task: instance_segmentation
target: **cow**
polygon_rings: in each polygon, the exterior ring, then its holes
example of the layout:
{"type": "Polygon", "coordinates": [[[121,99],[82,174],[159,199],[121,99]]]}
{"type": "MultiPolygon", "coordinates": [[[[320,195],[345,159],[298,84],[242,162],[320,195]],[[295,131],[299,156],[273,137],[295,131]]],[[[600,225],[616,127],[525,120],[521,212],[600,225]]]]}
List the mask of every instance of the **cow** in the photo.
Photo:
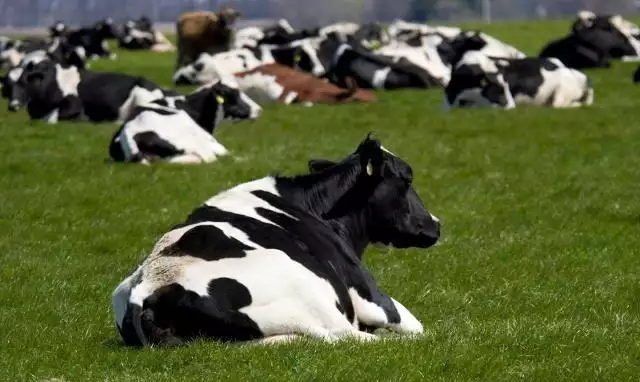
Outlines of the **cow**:
{"type": "Polygon", "coordinates": [[[442,85],[438,79],[434,78],[426,71],[403,58],[398,61],[384,57],[368,51],[341,42],[335,35],[331,35],[321,42],[318,54],[323,65],[327,71],[325,77],[335,84],[341,87],[346,87],[346,81],[349,77],[354,79],[359,87],[363,88],[384,89],[415,88],[428,88],[442,85]]]}
{"type": "Polygon", "coordinates": [[[527,105],[546,106],[556,108],[571,108],[592,105],[594,97],[594,91],[590,80],[583,72],[564,66],[558,59],[529,58],[506,60],[494,60],[479,52],[472,51],[466,54],[454,69],[451,80],[445,91],[445,107],[497,107],[507,109],[514,108],[518,105],[527,105]]]}
{"type": "Polygon", "coordinates": [[[114,33],[113,25],[107,21],[102,21],[91,27],[84,27],[76,30],[70,31],[64,36],[65,40],[70,44],[74,46],[84,47],[87,57],[92,59],[107,58],[113,60],[117,58],[116,54],[110,51],[107,39],[113,38],[115,31],[114,33]]]}
{"type": "Polygon", "coordinates": [[[422,35],[436,33],[441,35],[446,39],[453,39],[463,32],[461,28],[449,26],[434,26],[418,23],[409,22],[399,19],[395,19],[387,28],[387,32],[392,39],[399,40],[409,36],[422,35]]]}
{"type": "Polygon", "coordinates": [[[27,54],[36,51],[44,51],[48,49],[52,43],[49,39],[35,38],[33,39],[17,40],[13,40],[6,43],[3,50],[0,53],[0,63],[5,67],[12,68],[20,65],[22,58],[27,54]]]}
{"type": "Polygon", "coordinates": [[[330,35],[337,35],[343,40],[350,36],[356,33],[361,26],[359,24],[351,22],[337,22],[325,26],[318,29],[318,35],[321,37],[327,37],[330,35]]]}
{"type": "Polygon", "coordinates": [[[228,150],[217,141],[212,135],[218,124],[224,120],[255,120],[261,113],[262,109],[233,85],[227,85],[223,80],[186,96],[164,97],[136,107],[129,118],[114,135],[109,147],[109,155],[115,162],[129,162],[147,164],[159,161],[184,164],[197,163],[210,163],[221,157],[229,154],[228,150]]]}
{"type": "Polygon", "coordinates": [[[400,303],[382,291],[362,261],[364,251],[370,242],[401,248],[429,248],[439,240],[440,222],[428,212],[412,186],[412,169],[407,163],[384,148],[378,140],[366,137],[354,152],[338,163],[325,160],[309,161],[310,173],[293,177],[269,176],[235,186],[212,197],[161,238],[147,257],[112,292],[112,304],[116,325],[125,344],[131,346],[178,345],[199,338],[229,342],[258,341],[264,343],[290,341],[304,334],[328,342],[348,339],[368,341],[379,339],[371,330],[383,328],[415,337],[423,332],[422,324],[400,303]]]}
{"type": "Polygon", "coordinates": [[[449,65],[443,61],[437,49],[427,46],[416,47],[408,46],[399,46],[387,45],[376,50],[375,54],[385,57],[391,58],[396,63],[403,59],[408,61],[424,70],[439,83],[443,87],[447,85],[450,79],[451,73],[451,69],[449,65]]]}
{"type": "Polygon", "coordinates": [[[573,24],[571,33],[564,37],[550,42],[541,50],[540,57],[553,57],[562,61],[566,66],[577,69],[596,68],[609,68],[612,59],[629,58],[637,58],[640,54],[640,41],[638,41],[638,27],[626,21],[620,15],[607,15],[597,16],[589,12],[580,12],[577,21],[573,24]]]}
{"type": "Polygon", "coordinates": [[[182,14],[176,22],[177,48],[178,51],[176,63],[176,70],[194,62],[203,53],[208,53],[213,54],[229,50],[233,40],[231,27],[233,23],[241,14],[229,7],[224,7],[217,12],[207,12],[203,11],[189,12],[182,14]]]}
{"type": "Polygon", "coordinates": [[[136,105],[145,103],[162,97],[167,94],[178,94],[166,91],[153,83],[143,78],[120,73],[98,72],[79,70],[75,67],[71,66],[66,67],[51,61],[43,61],[33,65],[28,65],[22,75],[26,84],[27,111],[31,119],[43,119],[51,123],[55,123],[59,120],[85,120],[95,122],[116,122],[126,120],[136,105]]]}
{"type": "MultiPolygon", "coordinates": [[[[262,44],[279,45],[289,43],[300,38],[295,38],[296,32],[286,19],[279,19],[275,24],[263,27],[251,26],[240,29],[234,32],[232,47],[235,49],[248,48],[255,48],[262,44]]],[[[312,36],[304,36],[308,37],[312,36]]]]}
{"type": "Polygon", "coordinates": [[[444,61],[453,67],[468,51],[478,51],[485,55],[496,58],[511,59],[517,59],[527,57],[524,53],[509,45],[479,31],[464,31],[453,39],[445,41],[441,44],[437,46],[438,51],[442,56],[444,61]]]}
{"type": "Polygon", "coordinates": [[[360,102],[365,103],[376,102],[376,95],[369,90],[358,89],[354,81],[346,81],[349,87],[345,89],[324,81],[306,73],[301,72],[286,66],[274,63],[264,65],[249,71],[234,74],[239,87],[253,99],[260,103],[274,102],[286,104],[302,104],[306,105],[319,104],[347,103],[360,102]]]}
{"type": "Polygon", "coordinates": [[[278,63],[284,65],[320,76],[324,74],[325,70],[311,41],[307,40],[300,40],[284,46],[263,46],[253,49],[238,49],[213,55],[203,54],[194,63],[179,69],[172,78],[175,84],[205,84],[220,78],[220,72],[231,74],[243,72],[254,69],[263,64],[278,63]]]}
{"type": "Polygon", "coordinates": [[[79,69],[84,69],[86,65],[84,54],[84,49],[81,47],[73,47],[59,39],[54,39],[54,42],[46,49],[35,50],[24,55],[18,65],[9,69],[5,75],[0,77],[0,81],[2,85],[2,97],[9,100],[8,110],[12,112],[20,110],[28,101],[27,97],[25,77],[22,75],[25,69],[43,61],[51,61],[66,66],[74,66],[79,69]]]}

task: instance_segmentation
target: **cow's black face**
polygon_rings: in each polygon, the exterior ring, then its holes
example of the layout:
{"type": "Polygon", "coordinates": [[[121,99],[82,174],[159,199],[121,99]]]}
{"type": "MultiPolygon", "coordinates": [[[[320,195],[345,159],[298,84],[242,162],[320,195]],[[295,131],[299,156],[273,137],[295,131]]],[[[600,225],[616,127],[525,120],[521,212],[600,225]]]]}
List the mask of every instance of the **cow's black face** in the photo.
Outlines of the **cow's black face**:
{"type": "Polygon", "coordinates": [[[211,88],[215,95],[217,104],[221,107],[224,113],[223,119],[238,120],[255,119],[262,113],[262,108],[245,94],[239,90],[235,84],[227,83],[223,80],[217,83],[211,88]]]}
{"type": "MultiPolygon", "coordinates": [[[[359,158],[362,163],[362,172],[363,182],[368,183],[374,187],[366,202],[367,228],[371,242],[401,248],[415,247],[426,248],[435,244],[440,236],[440,221],[425,209],[422,201],[412,186],[413,177],[411,167],[404,161],[381,146],[379,141],[367,137],[360,145],[353,155],[359,158]]],[[[334,162],[326,160],[313,160],[309,162],[309,167],[312,172],[322,171],[334,165],[334,162]]]]}

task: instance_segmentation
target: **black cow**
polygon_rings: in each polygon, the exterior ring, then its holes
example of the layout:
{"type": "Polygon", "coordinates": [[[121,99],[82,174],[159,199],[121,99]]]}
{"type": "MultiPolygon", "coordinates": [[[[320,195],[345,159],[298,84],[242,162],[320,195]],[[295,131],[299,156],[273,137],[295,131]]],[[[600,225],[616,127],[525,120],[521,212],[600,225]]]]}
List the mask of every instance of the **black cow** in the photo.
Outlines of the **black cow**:
{"type": "Polygon", "coordinates": [[[540,52],[540,57],[555,57],[562,61],[566,66],[577,69],[594,68],[609,68],[611,60],[628,56],[637,57],[640,53],[640,44],[632,34],[633,29],[627,27],[623,19],[619,16],[595,16],[588,21],[583,20],[575,23],[570,34],[560,39],[551,42],[540,52]]]}
{"type": "Polygon", "coordinates": [[[94,122],[117,121],[124,121],[136,106],[162,97],[166,92],[153,83],[143,78],[119,73],[95,72],[80,70],[72,66],[66,67],[51,61],[44,61],[37,64],[28,66],[24,72],[26,86],[27,110],[32,119],[45,119],[52,123],[62,120],[76,119],[89,120],[94,122]]]}
{"type": "Polygon", "coordinates": [[[401,304],[379,289],[373,277],[362,262],[362,255],[370,242],[402,248],[414,247],[427,248],[436,243],[440,235],[440,222],[426,210],[412,186],[412,169],[408,164],[382,147],[379,141],[367,137],[353,153],[340,162],[311,161],[311,174],[292,177],[270,176],[239,185],[214,196],[161,238],[150,255],[113,291],[112,298],[116,324],[126,345],[172,345],[203,337],[223,341],[259,340],[267,343],[291,340],[302,334],[329,341],[352,338],[365,341],[380,338],[364,330],[384,328],[407,334],[420,334],[423,330],[421,323],[401,304]]]}
{"type": "Polygon", "coordinates": [[[362,48],[358,48],[344,43],[336,35],[329,35],[320,45],[318,54],[323,66],[326,70],[325,77],[335,84],[341,87],[347,87],[347,78],[352,77],[360,88],[394,89],[405,88],[428,88],[441,85],[440,80],[433,77],[425,70],[403,58],[397,61],[393,59],[377,55],[362,48]]]}

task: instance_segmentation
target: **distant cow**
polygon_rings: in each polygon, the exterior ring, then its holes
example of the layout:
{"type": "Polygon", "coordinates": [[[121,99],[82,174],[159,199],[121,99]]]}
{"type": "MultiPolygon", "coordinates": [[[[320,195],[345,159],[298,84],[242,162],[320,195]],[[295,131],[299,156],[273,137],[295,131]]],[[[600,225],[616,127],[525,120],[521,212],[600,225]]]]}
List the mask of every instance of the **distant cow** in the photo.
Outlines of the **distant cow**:
{"type": "Polygon", "coordinates": [[[562,61],[566,66],[577,69],[610,67],[610,60],[626,57],[640,57],[640,42],[638,38],[638,27],[628,22],[618,15],[605,15],[597,16],[590,12],[581,12],[573,26],[570,34],[560,39],[551,42],[542,49],[540,57],[555,57],[562,61]]]}
{"type": "Polygon", "coordinates": [[[262,109],[254,102],[236,88],[221,81],[186,96],[166,97],[136,107],[129,118],[115,134],[109,147],[110,157],[116,162],[134,162],[146,164],[161,160],[171,163],[209,163],[229,153],[212,135],[218,124],[225,120],[235,120],[256,119],[260,114],[262,109]]]}
{"type": "Polygon", "coordinates": [[[307,74],[279,64],[267,64],[246,72],[235,74],[239,87],[253,99],[259,102],[275,102],[287,104],[295,104],[300,103],[307,104],[326,104],[360,102],[368,103],[376,100],[375,94],[369,90],[358,89],[354,81],[348,81],[349,88],[344,89],[307,74]]]}
{"type": "Polygon", "coordinates": [[[427,71],[403,58],[398,61],[361,49],[356,48],[348,44],[343,43],[332,35],[326,39],[320,44],[319,53],[320,59],[327,70],[326,78],[340,87],[345,87],[347,78],[353,78],[359,87],[363,88],[384,89],[415,88],[428,88],[441,85],[438,79],[431,76],[427,71]]]}
{"type": "Polygon", "coordinates": [[[5,75],[0,78],[2,85],[2,97],[8,99],[9,103],[8,107],[9,111],[18,111],[28,102],[26,87],[26,81],[23,75],[25,68],[29,68],[43,61],[49,61],[60,64],[64,66],[74,66],[79,69],[84,69],[86,65],[83,47],[73,47],[57,37],[46,49],[40,49],[32,51],[23,55],[19,63],[15,66],[9,69],[5,75]]]}
{"type": "Polygon", "coordinates": [[[254,48],[262,44],[274,44],[278,45],[288,43],[293,41],[296,39],[291,37],[297,33],[286,19],[279,19],[275,24],[263,27],[252,26],[243,28],[235,31],[233,38],[233,48],[237,49],[246,48],[254,48]],[[278,39],[282,37],[282,41],[278,39]]]}
{"type": "Polygon", "coordinates": [[[229,50],[232,43],[232,31],[231,27],[233,23],[241,14],[229,7],[224,7],[220,11],[216,12],[199,11],[195,12],[188,12],[181,15],[176,23],[177,45],[178,51],[176,65],[176,70],[193,62],[203,53],[208,53],[212,54],[229,50]]]}
{"type": "Polygon", "coordinates": [[[143,78],[120,73],[94,72],[80,70],[72,66],[68,67],[49,61],[44,61],[26,68],[24,73],[28,99],[27,108],[29,116],[33,119],[43,119],[55,124],[58,120],[88,120],[94,122],[121,121],[125,120],[136,106],[165,96],[166,92],[153,83],[143,78]]]}
{"type": "Polygon", "coordinates": [[[408,164],[382,147],[379,141],[367,137],[354,152],[338,163],[322,160],[309,162],[312,173],[293,177],[269,176],[236,186],[212,197],[161,238],[150,253],[129,276],[120,283],[111,295],[116,325],[125,344],[131,346],[176,345],[200,338],[222,341],[257,341],[268,343],[287,341],[306,335],[329,342],[347,339],[366,341],[381,338],[369,332],[380,327],[408,335],[420,335],[424,327],[403,305],[382,291],[361,259],[370,242],[399,248],[427,248],[436,243],[440,235],[440,222],[426,210],[412,186],[413,172],[408,164]]]}
{"type": "Polygon", "coordinates": [[[445,91],[445,106],[450,107],[484,107],[489,106],[509,109],[519,105],[526,105],[547,106],[557,108],[571,108],[593,104],[594,92],[588,77],[582,72],[566,67],[556,59],[530,58],[507,60],[494,60],[478,52],[468,52],[457,65],[453,72],[451,80],[445,91]]]}
{"type": "Polygon", "coordinates": [[[263,64],[278,63],[284,65],[320,76],[325,73],[325,69],[320,60],[316,50],[308,40],[301,40],[282,46],[262,46],[251,49],[237,49],[212,55],[204,53],[193,63],[177,70],[173,78],[175,84],[205,84],[220,78],[221,73],[234,74],[254,69],[263,64]]]}

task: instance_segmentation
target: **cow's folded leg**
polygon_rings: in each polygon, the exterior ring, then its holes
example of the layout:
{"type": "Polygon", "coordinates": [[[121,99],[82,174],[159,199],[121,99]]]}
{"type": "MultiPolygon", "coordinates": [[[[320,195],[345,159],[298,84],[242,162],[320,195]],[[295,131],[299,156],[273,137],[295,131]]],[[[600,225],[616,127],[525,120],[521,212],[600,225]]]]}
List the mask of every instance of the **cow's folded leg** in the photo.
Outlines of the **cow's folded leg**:
{"type": "Polygon", "coordinates": [[[352,290],[350,295],[354,304],[357,318],[360,323],[373,328],[382,328],[405,334],[419,334],[423,332],[422,324],[400,303],[394,299],[385,295],[380,292],[373,302],[361,297],[357,292],[352,290]]]}
{"type": "Polygon", "coordinates": [[[284,344],[293,342],[302,338],[304,338],[300,335],[296,334],[285,334],[281,335],[277,335],[266,337],[262,339],[254,341],[255,344],[262,345],[284,344]]]}

